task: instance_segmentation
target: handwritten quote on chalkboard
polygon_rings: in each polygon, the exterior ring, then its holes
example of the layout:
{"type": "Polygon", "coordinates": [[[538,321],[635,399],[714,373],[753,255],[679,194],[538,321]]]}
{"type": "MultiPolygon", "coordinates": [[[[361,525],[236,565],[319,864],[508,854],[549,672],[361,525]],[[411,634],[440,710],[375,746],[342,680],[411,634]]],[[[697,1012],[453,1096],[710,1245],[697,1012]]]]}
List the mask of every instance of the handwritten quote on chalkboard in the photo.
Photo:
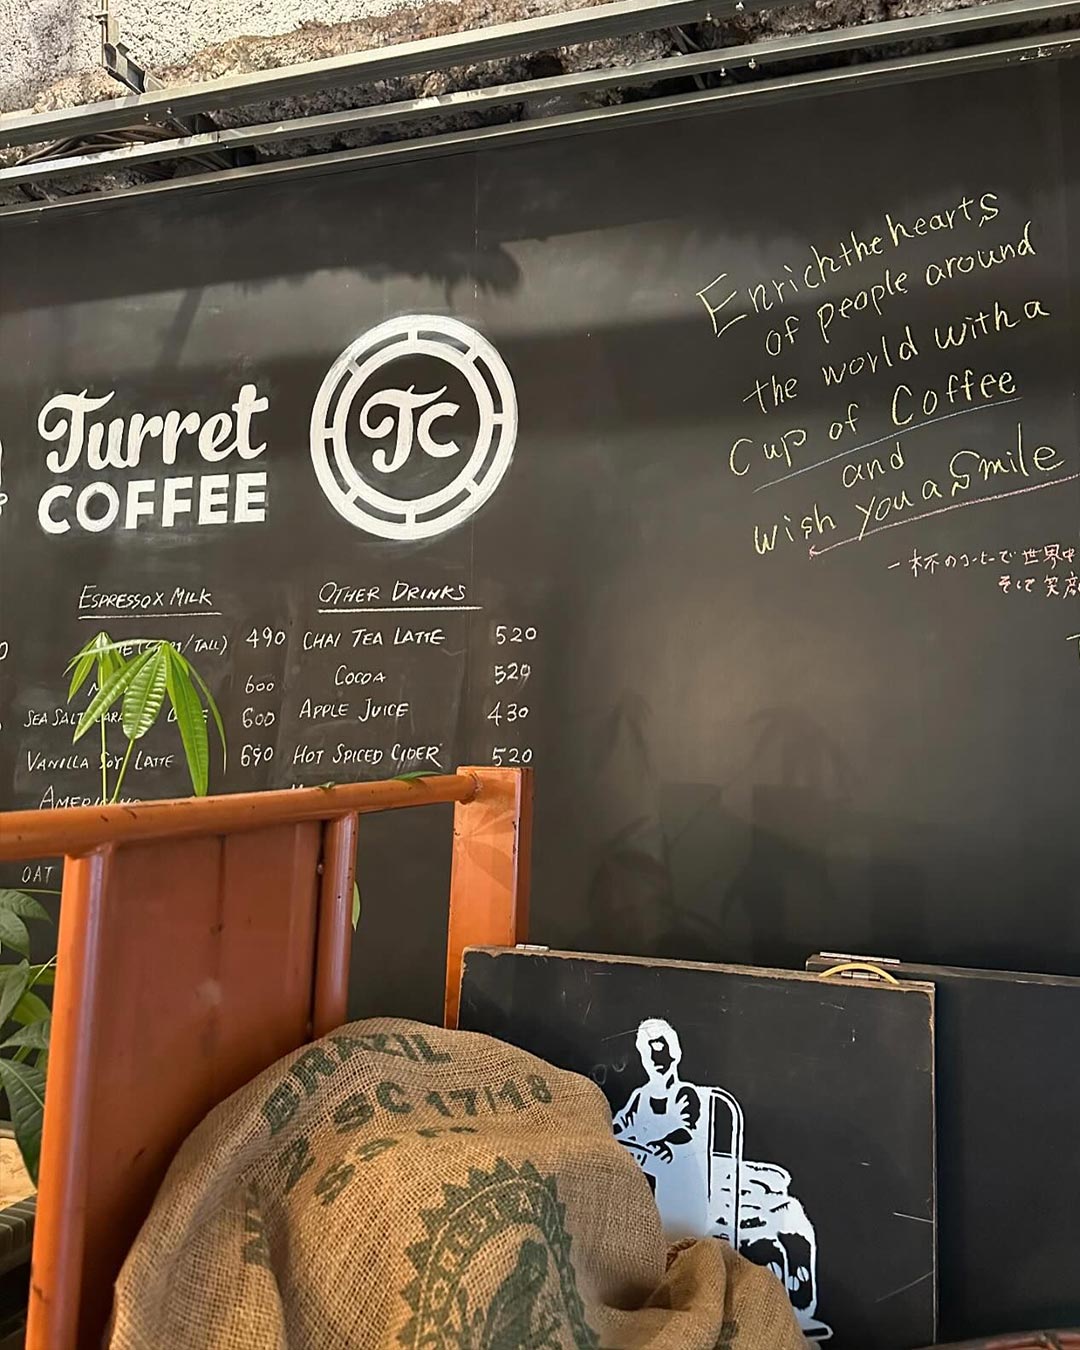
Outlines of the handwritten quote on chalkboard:
{"type": "MultiPolygon", "coordinates": [[[[1020,269],[1037,256],[1035,221],[1009,219],[996,192],[984,191],[915,217],[883,213],[879,233],[848,231],[840,240],[809,244],[806,253],[762,280],[721,272],[698,293],[717,339],[756,345],[763,370],[743,399],[761,418],[759,436],[741,435],[730,444],[728,470],[757,497],[779,484],[803,478],[804,510],[768,520],[768,497],[755,504],[753,547],[759,556],[786,545],[806,546],[811,559],[879,533],[1004,496],[1043,490],[1077,479],[1060,447],[1040,441],[1034,409],[1025,421],[1024,394],[1008,364],[1008,344],[993,343],[993,361],[984,360],[981,339],[1008,335],[1052,318],[1051,300],[1033,287],[1022,301],[994,299],[995,276],[1002,269],[1020,269]],[[994,444],[974,426],[959,425],[929,458],[918,445],[917,433],[935,424],[1014,404],[1015,429],[994,444]],[[784,357],[796,345],[813,348],[821,385],[809,396],[819,408],[822,388],[834,401],[834,415],[800,419],[807,378],[786,373],[784,357]],[[955,281],[974,277],[985,282],[986,303],[976,310],[957,302],[955,281]],[[880,324],[869,346],[853,346],[852,320],[873,314],[880,324]],[[921,292],[931,294],[933,319],[916,325],[904,318],[904,300],[916,296],[924,312],[930,308],[921,292]],[[843,490],[841,507],[822,505],[822,492],[810,474],[837,481],[843,490]],[[941,249],[932,262],[910,264],[911,245],[928,239],[941,249]],[[890,393],[864,390],[866,376],[889,372],[890,393]],[[943,375],[941,352],[957,364],[943,375]]],[[[943,567],[970,566],[951,555],[938,560],[943,567]]]]}

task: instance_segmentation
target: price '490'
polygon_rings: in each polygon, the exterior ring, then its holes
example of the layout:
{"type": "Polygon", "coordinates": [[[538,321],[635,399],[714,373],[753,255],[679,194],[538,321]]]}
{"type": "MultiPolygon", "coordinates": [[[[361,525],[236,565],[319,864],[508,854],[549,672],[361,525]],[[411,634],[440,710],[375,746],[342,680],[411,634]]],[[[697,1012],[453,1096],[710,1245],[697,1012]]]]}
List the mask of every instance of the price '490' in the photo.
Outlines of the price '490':
{"type": "Polygon", "coordinates": [[[260,628],[253,628],[244,641],[257,649],[261,647],[275,647],[283,645],[286,639],[286,634],[284,630],[267,627],[260,628]]]}

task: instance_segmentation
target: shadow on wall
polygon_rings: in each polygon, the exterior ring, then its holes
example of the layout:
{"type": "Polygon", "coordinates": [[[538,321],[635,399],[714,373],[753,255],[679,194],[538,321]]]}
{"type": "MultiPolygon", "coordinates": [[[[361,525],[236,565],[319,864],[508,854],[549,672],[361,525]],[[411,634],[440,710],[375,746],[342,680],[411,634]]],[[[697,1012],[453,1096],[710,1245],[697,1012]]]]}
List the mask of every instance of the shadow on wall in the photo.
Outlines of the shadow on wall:
{"type": "Polygon", "coordinates": [[[620,822],[606,825],[588,889],[593,949],[610,946],[615,933],[619,952],[693,960],[756,961],[799,966],[813,948],[875,932],[900,913],[902,926],[893,936],[905,951],[921,949],[927,940],[927,875],[919,860],[919,832],[908,823],[879,817],[855,807],[856,783],[849,756],[830,734],[802,709],[784,706],[760,709],[748,719],[750,756],[726,784],[660,784],[649,750],[647,702],[626,694],[605,720],[596,766],[606,799],[616,798],[625,814],[620,822]],[[735,799],[748,792],[748,808],[738,809],[735,799]]]}
{"type": "Polygon", "coordinates": [[[370,168],[360,176],[327,177],[318,182],[319,209],[314,212],[308,192],[298,192],[295,182],[262,184],[258,191],[218,192],[193,198],[182,194],[137,206],[138,199],[100,212],[51,217],[32,230],[16,220],[6,232],[1,280],[6,311],[58,307],[102,297],[148,297],[160,291],[206,293],[223,283],[247,294],[271,281],[301,288],[323,270],[356,276],[381,287],[399,286],[411,279],[440,285],[452,311],[457,287],[492,295],[511,295],[521,284],[521,271],[509,248],[496,237],[478,235],[475,217],[476,161],[453,158],[426,163],[422,173],[370,168]],[[87,256],[99,260],[94,270],[84,268],[87,256]],[[341,228],[349,219],[356,222],[355,230],[341,228]]]}

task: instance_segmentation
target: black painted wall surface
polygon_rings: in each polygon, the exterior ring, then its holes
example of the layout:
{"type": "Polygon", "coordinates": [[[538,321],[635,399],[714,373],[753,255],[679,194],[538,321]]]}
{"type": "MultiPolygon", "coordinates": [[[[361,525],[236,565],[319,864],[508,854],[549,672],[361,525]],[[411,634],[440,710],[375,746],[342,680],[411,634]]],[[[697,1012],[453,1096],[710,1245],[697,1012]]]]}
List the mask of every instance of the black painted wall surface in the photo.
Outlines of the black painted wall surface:
{"type": "MultiPolygon", "coordinates": [[[[386,775],[392,765],[332,765],[337,743],[438,745],[438,763],[489,762],[497,746],[531,751],[537,782],[533,940],[563,947],[797,965],[815,948],[883,951],[914,959],[1080,972],[1073,768],[1080,750],[1077,565],[1075,249],[1078,168],[1068,132],[1080,111],[1076,66],[1069,62],[848,94],[229,193],[166,198],[8,227],[0,235],[0,490],[7,494],[0,528],[0,801],[15,808],[95,790],[95,773],[40,766],[69,752],[70,726],[27,726],[31,713],[63,705],[63,664],[95,625],[78,617],[82,588],[210,591],[221,619],[114,623],[118,634],[228,639],[228,651],[192,653],[223,700],[232,752],[224,790],[386,775]],[[465,525],[427,542],[381,541],[343,520],[319,490],[308,453],[309,417],[322,379],[340,352],[380,321],[405,314],[453,314],[492,342],[513,376],[521,418],[513,462],[494,496],[465,525]],[[253,425],[268,448],[247,466],[269,475],[266,523],[43,534],[37,502],[55,482],[36,423],[57,392],[115,393],[108,413],[226,410],[247,382],[271,403],[253,425]],[[390,588],[397,581],[461,589],[478,609],[452,614],[440,649],[385,651],[383,695],[409,703],[403,724],[375,733],[334,721],[298,721],[302,703],[333,700],[337,652],[302,650],[305,631],[399,621],[318,615],[323,583],[390,588]],[[528,684],[496,687],[497,625],[535,627],[528,684]],[[924,269],[1010,245],[1001,265],[961,264],[931,287],[924,269]],[[821,368],[870,351],[878,363],[826,388],[821,368]],[[488,715],[511,698],[530,710],[513,731],[488,715]],[[966,332],[963,346],[938,350],[934,327],[966,332]],[[271,729],[244,726],[245,708],[278,713],[271,729]],[[294,763],[300,745],[325,749],[322,763],[294,763]],[[791,463],[764,455],[790,432],[791,463]],[[276,684],[261,701],[246,693],[249,680],[276,684]],[[836,308],[824,342],[818,307],[836,308]],[[281,645],[246,644],[267,628],[281,645]],[[912,235],[892,243],[887,216],[912,235]]],[[[356,1007],[437,1017],[450,813],[365,823],[361,873],[365,907],[355,973],[356,1007]]],[[[133,796],[185,791],[177,765],[133,775],[133,796]]],[[[188,447],[170,472],[201,473],[188,447]]],[[[147,479],[167,471],[148,450],[147,479]]],[[[105,472],[122,487],[136,470],[105,472]]]]}

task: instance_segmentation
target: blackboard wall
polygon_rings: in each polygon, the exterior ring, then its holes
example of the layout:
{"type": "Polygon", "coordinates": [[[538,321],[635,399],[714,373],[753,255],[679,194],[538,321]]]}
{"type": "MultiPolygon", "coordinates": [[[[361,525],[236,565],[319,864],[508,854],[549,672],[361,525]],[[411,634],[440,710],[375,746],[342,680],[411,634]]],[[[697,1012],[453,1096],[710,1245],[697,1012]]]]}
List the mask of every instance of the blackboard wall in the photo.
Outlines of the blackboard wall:
{"type": "MultiPolygon", "coordinates": [[[[98,626],[86,594],[161,593],[172,619],[102,619],[114,634],[182,640],[223,699],[232,756],[218,789],[316,783],[529,754],[538,774],[533,941],[571,948],[796,965],[814,948],[888,952],[905,958],[1080,973],[1072,768],[1080,748],[1079,594],[1074,278],[1078,167],[1063,135],[1080,111],[1075,64],[1040,65],[704,117],[275,186],[140,202],[0,229],[0,645],[0,795],[9,808],[95,794],[95,771],[64,767],[71,726],[54,725],[67,657],[98,626]],[[520,419],[512,463],[491,498],[463,524],[428,541],[381,540],[343,519],[319,488],[309,452],[309,421],[320,383],[341,352],[380,322],[405,314],[455,316],[490,341],[512,376],[520,419]],[[139,474],[265,471],[265,521],[42,532],[37,506],[57,482],[127,484],[133,469],[50,471],[37,418],[57,393],[114,394],[105,416],[226,411],[247,383],[270,403],[251,422],[258,457],[206,465],[188,443],[169,469],[150,440],[139,474]],[[454,612],[382,613],[398,584],[441,593],[454,612]],[[324,614],[327,583],[381,593],[362,615],[324,614]],[[305,633],[382,631],[383,647],[303,649],[305,633]],[[341,662],[385,675],[377,689],[334,686],[341,662]],[[827,388],[822,370],[862,353],[877,359],[827,388]],[[334,764],[337,745],[384,752],[379,763],[334,764]],[[400,624],[443,634],[426,646],[393,643],[400,624]],[[368,694],[400,712],[358,724],[368,694]],[[429,760],[394,759],[394,746],[433,748],[429,760]],[[787,435],[791,458],[765,458],[787,435]]],[[[365,821],[361,871],[365,909],[354,980],[356,1008],[437,1016],[450,815],[432,818],[365,821]]],[[[131,794],[161,796],[186,787],[178,763],[134,774],[131,794]]],[[[145,748],[163,756],[174,748],[163,730],[145,748]]]]}

